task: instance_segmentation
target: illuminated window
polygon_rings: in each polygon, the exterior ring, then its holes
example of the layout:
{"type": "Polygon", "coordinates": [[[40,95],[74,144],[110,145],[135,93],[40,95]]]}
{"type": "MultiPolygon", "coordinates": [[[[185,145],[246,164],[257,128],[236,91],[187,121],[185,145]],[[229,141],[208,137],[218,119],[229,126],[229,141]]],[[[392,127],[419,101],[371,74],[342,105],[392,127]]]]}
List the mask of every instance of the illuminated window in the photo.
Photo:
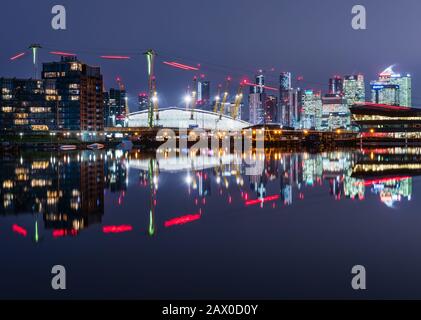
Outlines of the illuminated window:
{"type": "Polygon", "coordinates": [[[6,107],[2,107],[2,111],[6,113],[8,113],[13,112],[13,108],[8,106],[4,106],[6,107]]]}

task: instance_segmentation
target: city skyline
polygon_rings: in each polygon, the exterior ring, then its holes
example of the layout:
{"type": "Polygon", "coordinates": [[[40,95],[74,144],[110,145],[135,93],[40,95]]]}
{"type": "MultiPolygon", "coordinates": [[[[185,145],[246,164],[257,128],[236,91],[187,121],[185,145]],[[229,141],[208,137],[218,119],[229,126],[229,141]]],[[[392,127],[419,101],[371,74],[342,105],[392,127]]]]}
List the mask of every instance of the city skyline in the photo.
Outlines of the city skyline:
{"type": "MultiPolygon", "coordinates": [[[[161,23],[157,27],[150,21],[154,18],[161,22],[162,18],[156,4],[138,4],[122,2],[110,16],[116,18],[126,17],[117,26],[104,23],[111,13],[103,10],[96,24],[92,24],[88,18],[98,2],[83,3],[84,12],[80,12],[82,1],[64,2],[68,13],[68,30],[61,32],[52,30],[47,18],[44,26],[33,19],[35,11],[47,17],[50,10],[41,13],[43,6],[6,3],[7,11],[19,11],[22,17],[22,23],[15,26],[22,36],[17,39],[10,38],[6,33],[4,44],[0,51],[2,76],[31,77],[30,61],[23,59],[10,64],[9,58],[37,40],[47,49],[64,50],[77,53],[82,62],[101,66],[107,88],[116,87],[115,79],[118,75],[125,81],[129,95],[130,107],[134,106],[137,94],[146,90],[147,82],[145,74],[146,64],[140,53],[153,46],[161,57],[176,58],[187,63],[199,63],[203,65],[203,71],[212,84],[223,83],[225,76],[230,75],[238,80],[245,76],[252,77],[259,69],[268,70],[275,68],[276,73],[268,83],[276,84],[280,72],[287,71],[297,76],[304,76],[308,88],[327,89],[326,78],[336,74],[350,74],[363,73],[367,80],[376,79],[379,71],[392,64],[397,64],[398,69],[410,71],[413,76],[414,106],[419,106],[421,101],[417,94],[419,67],[416,53],[421,51],[413,41],[402,42],[401,38],[395,37],[401,44],[391,48],[385,43],[388,38],[393,39],[401,25],[392,23],[385,27],[380,22],[380,15],[392,16],[391,12],[408,12],[406,2],[398,8],[392,7],[392,2],[376,6],[374,1],[365,3],[370,18],[367,30],[355,31],[350,26],[350,13],[353,3],[349,1],[325,1],[317,6],[308,0],[298,4],[288,1],[269,1],[256,12],[256,19],[248,19],[244,25],[239,22],[244,16],[235,14],[229,29],[238,30],[238,37],[229,37],[225,31],[217,32],[223,26],[207,24],[215,16],[226,17],[231,16],[239,2],[233,1],[222,7],[222,2],[217,1],[205,6],[191,17],[195,27],[186,29],[192,22],[181,18],[186,15],[185,9],[192,3],[169,4],[174,11],[169,21],[161,23]],[[99,54],[136,54],[135,58],[127,62],[98,60],[99,54]],[[291,40],[287,46],[272,41],[270,33],[276,34],[284,22],[290,31],[284,37],[291,40]],[[260,18],[268,22],[267,28],[270,32],[262,34],[255,31],[260,18]],[[338,15],[313,26],[312,20],[334,11],[338,15]],[[191,36],[180,33],[171,38],[172,28],[189,30],[191,36]],[[361,54],[355,53],[363,44],[375,40],[376,46],[367,45],[361,54]],[[255,47],[247,45],[251,38],[257,46],[266,49],[257,53],[255,47]],[[171,24],[175,16],[181,17],[177,25],[171,24]],[[306,41],[300,42],[293,40],[305,36],[306,41]],[[93,46],[91,40],[101,30],[93,46]],[[311,12],[313,18],[301,21],[311,12]],[[270,20],[273,11],[279,15],[270,20]],[[346,37],[338,37],[339,32],[343,32],[346,37]],[[379,32],[381,28],[387,29],[387,33],[379,32]],[[205,41],[197,41],[200,34],[205,41]],[[31,25],[31,32],[24,32],[31,25]],[[331,25],[336,27],[332,34],[331,25]],[[144,12],[151,12],[149,18],[144,12]],[[110,38],[117,39],[110,43],[110,38]],[[181,45],[174,45],[177,40],[181,45]],[[328,41],[330,37],[336,41],[328,41]]],[[[158,64],[157,69],[158,87],[163,105],[181,105],[186,86],[191,82],[193,73],[158,64]]],[[[417,20],[407,19],[398,21],[407,25],[407,35],[411,34],[417,20]]],[[[52,57],[40,50],[40,61],[48,61],[52,57]]],[[[2,16],[0,22],[4,28],[11,22],[7,16],[2,16]]],[[[411,2],[411,12],[415,12],[414,6],[421,8],[419,3],[411,2]]],[[[251,2],[241,2],[246,9],[251,2]]]]}

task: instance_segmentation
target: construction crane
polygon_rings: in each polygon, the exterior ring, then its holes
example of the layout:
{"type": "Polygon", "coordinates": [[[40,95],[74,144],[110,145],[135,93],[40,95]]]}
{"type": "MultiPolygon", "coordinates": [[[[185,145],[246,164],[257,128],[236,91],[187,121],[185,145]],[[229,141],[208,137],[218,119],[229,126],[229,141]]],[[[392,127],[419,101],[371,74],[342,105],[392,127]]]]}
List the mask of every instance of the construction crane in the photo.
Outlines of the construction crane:
{"type": "Polygon", "coordinates": [[[247,84],[247,80],[245,80],[241,82],[236,95],[233,109],[231,111],[231,115],[234,120],[237,119],[239,109],[241,102],[242,104],[243,96],[243,92],[244,86],[248,85],[247,84]]]}
{"type": "Polygon", "coordinates": [[[231,77],[227,77],[226,81],[226,85],[225,90],[223,94],[223,96],[220,108],[220,118],[221,120],[224,113],[225,109],[225,105],[227,101],[229,93],[229,88],[231,80],[231,77]]]}
{"type": "Polygon", "coordinates": [[[154,116],[156,117],[155,120],[159,120],[158,98],[156,88],[156,79],[154,74],[154,70],[155,58],[157,56],[156,52],[152,49],[151,49],[144,53],[147,59],[148,75],[149,100],[148,124],[149,128],[154,126],[154,116]]]}

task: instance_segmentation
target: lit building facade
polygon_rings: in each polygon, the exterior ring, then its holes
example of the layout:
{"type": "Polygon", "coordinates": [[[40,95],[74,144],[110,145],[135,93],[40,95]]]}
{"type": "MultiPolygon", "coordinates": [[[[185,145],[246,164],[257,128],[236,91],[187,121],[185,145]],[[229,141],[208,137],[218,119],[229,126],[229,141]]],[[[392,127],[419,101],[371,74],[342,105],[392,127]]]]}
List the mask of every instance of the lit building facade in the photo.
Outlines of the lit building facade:
{"type": "Polygon", "coordinates": [[[62,57],[60,62],[43,63],[42,77],[45,82],[46,88],[46,99],[49,101],[56,101],[58,108],[57,117],[58,129],[65,130],[81,131],[82,137],[92,136],[92,132],[104,130],[104,104],[102,88],[103,88],[103,80],[99,67],[92,67],[82,63],[75,57],[62,57]]]}
{"type": "Polygon", "coordinates": [[[365,102],[365,82],[364,77],[361,73],[356,75],[345,75],[343,82],[343,94],[347,102],[348,108],[357,103],[361,103],[365,102]]]}
{"type": "Polygon", "coordinates": [[[321,92],[312,90],[305,90],[302,95],[302,103],[303,107],[301,119],[301,128],[308,129],[315,128],[313,129],[318,129],[321,127],[322,115],[322,105],[321,92]]]}
{"type": "Polygon", "coordinates": [[[111,88],[108,92],[104,92],[104,125],[107,127],[111,127],[118,126],[123,127],[126,125],[127,97],[125,90],[120,90],[111,88]]]}
{"type": "Polygon", "coordinates": [[[265,96],[259,93],[250,93],[249,96],[249,122],[254,125],[260,124],[264,124],[265,119],[264,116],[264,111],[262,97],[265,96]]]}
{"type": "Polygon", "coordinates": [[[278,115],[278,99],[276,96],[272,95],[265,95],[264,108],[264,123],[266,124],[270,124],[277,123],[278,115]]]}
{"type": "Polygon", "coordinates": [[[322,99],[322,117],[321,122],[320,129],[325,130],[332,130],[340,128],[348,128],[350,125],[350,112],[347,104],[347,100],[343,96],[334,94],[327,94],[322,99]]]}
{"type": "Polygon", "coordinates": [[[374,103],[401,106],[411,107],[412,103],[412,80],[410,75],[408,74],[404,76],[393,71],[393,66],[391,66],[386,69],[379,75],[379,79],[370,83],[371,87],[371,101],[374,103]]]}

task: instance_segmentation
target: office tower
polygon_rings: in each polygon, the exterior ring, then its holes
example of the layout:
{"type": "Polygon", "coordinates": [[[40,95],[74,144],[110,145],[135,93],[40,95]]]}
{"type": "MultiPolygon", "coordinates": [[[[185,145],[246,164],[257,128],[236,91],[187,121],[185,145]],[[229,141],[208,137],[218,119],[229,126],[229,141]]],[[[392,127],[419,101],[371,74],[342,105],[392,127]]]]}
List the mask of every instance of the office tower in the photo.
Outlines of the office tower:
{"type": "Polygon", "coordinates": [[[139,111],[149,110],[148,109],[148,105],[149,101],[148,98],[148,94],[143,92],[138,94],[138,103],[139,111]]]}
{"type": "Polygon", "coordinates": [[[79,61],[76,57],[62,57],[60,62],[43,63],[42,77],[45,82],[47,94],[46,98],[57,102],[58,108],[57,120],[59,129],[68,130],[81,131],[82,139],[88,139],[93,136],[95,131],[102,131],[104,128],[104,105],[102,87],[103,89],[103,80],[99,67],[92,67],[79,61]]]}
{"type": "Polygon", "coordinates": [[[350,123],[350,112],[347,104],[347,100],[343,96],[336,94],[326,94],[322,99],[322,116],[320,128],[322,130],[332,130],[340,128],[345,128],[349,127],[350,123]]]}
{"type": "Polygon", "coordinates": [[[265,96],[259,93],[250,93],[249,96],[249,122],[254,125],[260,124],[264,124],[264,113],[263,102],[262,97],[265,96]]]}
{"type": "Polygon", "coordinates": [[[269,124],[276,123],[278,118],[278,99],[276,96],[272,95],[265,95],[264,106],[264,122],[265,124],[269,124]]]}
{"type": "Polygon", "coordinates": [[[302,100],[303,108],[301,120],[301,127],[307,129],[318,129],[321,127],[322,111],[322,104],[321,95],[320,91],[309,90],[305,90],[302,95],[302,100]]]}
{"type": "Polygon", "coordinates": [[[401,106],[411,107],[412,103],[412,90],[411,77],[408,73],[406,76],[402,76],[402,75],[393,71],[393,66],[391,66],[386,69],[379,75],[379,79],[370,83],[371,85],[372,102],[380,104],[385,104],[401,106]]]}
{"type": "Polygon", "coordinates": [[[339,76],[334,76],[334,77],[329,79],[329,94],[333,94],[342,95],[343,93],[343,79],[339,76]]]}
{"type": "Polygon", "coordinates": [[[263,74],[260,74],[256,76],[255,86],[251,86],[250,88],[250,92],[251,94],[254,93],[265,94],[265,87],[264,89],[265,83],[265,79],[263,74]]]}
{"type": "Polygon", "coordinates": [[[209,108],[210,104],[210,82],[208,81],[199,81],[197,85],[198,85],[197,92],[197,105],[201,107],[206,109],[209,108]]]}
{"type": "Polygon", "coordinates": [[[348,75],[344,77],[343,87],[344,97],[346,97],[348,108],[357,103],[361,103],[365,102],[365,86],[364,77],[361,73],[356,75],[348,75]]]}
{"type": "Polygon", "coordinates": [[[56,102],[46,98],[46,93],[51,94],[50,90],[45,88],[43,81],[30,79],[12,79],[0,78],[0,127],[2,132],[20,133],[29,132],[39,132],[57,129],[56,115],[57,109],[56,102]]]}
{"type": "Polygon", "coordinates": [[[126,91],[112,88],[108,92],[104,92],[104,125],[107,127],[112,127],[116,126],[123,127],[125,126],[127,114],[126,115],[127,98],[126,91]]]}
{"type": "Polygon", "coordinates": [[[294,93],[291,84],[291,72],[284,72],[280,74],[280,80],[279,103],[279,107],[280,109],[279,116],[276,121],[285,126],[293,126],[293,95],[294,93]]]}

